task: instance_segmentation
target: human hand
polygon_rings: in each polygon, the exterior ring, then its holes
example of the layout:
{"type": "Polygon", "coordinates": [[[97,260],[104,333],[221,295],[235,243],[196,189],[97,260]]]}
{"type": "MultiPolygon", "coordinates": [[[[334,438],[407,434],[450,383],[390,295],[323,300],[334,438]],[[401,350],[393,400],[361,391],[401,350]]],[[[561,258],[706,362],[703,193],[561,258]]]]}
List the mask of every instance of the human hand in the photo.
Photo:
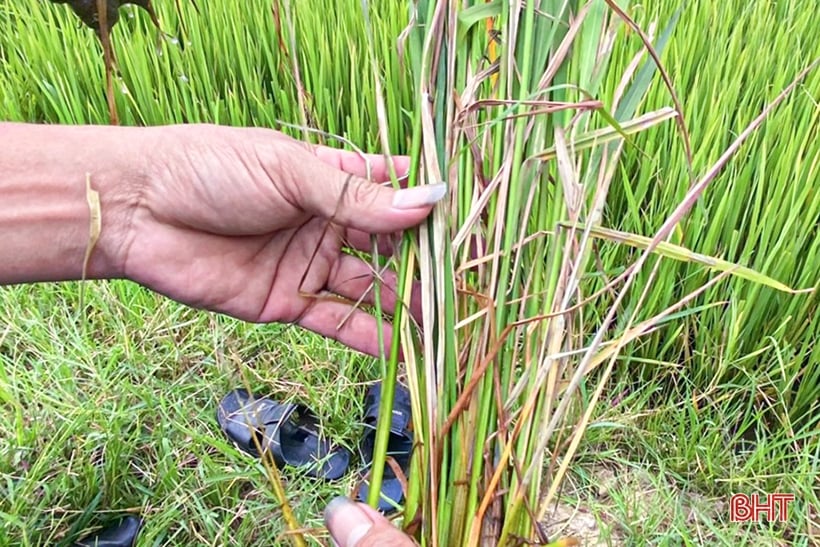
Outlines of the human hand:
{"type": "MultiPolygon", "coordinates": [[[[311,147],[272,130],[200,125],[150,128],[142,135],[146,160],[143,188],[121,248],[123,276],[188,305],[224,313],[246,321],[294,323],[366,353],[377,355],[376,318],[362,310],[352,310],[354,302],[367,292],[374,278],[368,263],[342,251],[343,242],[359,250],[370,251],[370,234],[391,234],[421,223],[445,192],[444,184],[400,190],[366,181],[366,163],[358,154],[321,147],[311,147]],[[311,297],[327,293],[343,297],[311,297]],[[334,225],[325,230],[330,217],[334,225]]],[[[383,277],[382,305],[389,310],[395,305],[395,274],[389,273],[383,277]]],[[[388,167],[382,157],[369,156],[372,180],[389,181],[388,167]]],[[[395,157],[394,164],[398,177],[407,172],[408,158],[395,157]]],[[[391,326],[385,323],[385,341],[391,340],[391,326]]],[[[363,303],[373,304],[372,289],[363,303]]]]}
{"type": "Polygon", "coordinates": [[[395,527],[383,516],[372,508],[364,504],[354,502],[344,497],[337,497],[327,507],[325,511],[325,523],[336,545],[340,547],[374,547],[378,546],[393,547],[412,547],[416,545],[410,538],[395,527]]]}
{"type": "MultiPolygon", "coordinates": [[[[365,180],[366,162],[357,154],[320,147],[309,147],[276,131],[206,125],[184,125],[148,128],[0,123],[0,196],[0,222],[12,236],[0,239],[0,284],[126,277],[185,304],[227,314],[251,322],[291,322],[367,353],[378,354],[375,318],[351,305],[369,289],[374,275],[367,263],[342,251],[343,242],[358,250],[370,250],[369,234],[390,234],[419,224],[445,192],[445,184],[398,190],[365,180]],[[99,198],[100,238],[89,237],[90,211],[94,211],[91,189],[99,198]]],[[[395,274],[383,275],[382,303],[388,310],[395,306],[395,274]]],[[[369,157],[374,181],[388,180],[388,169],[383,158],[369,157]]],[[[408,158],[394,158],[398,176],[408,169],[408,158]]],[[[385,323],[385,343],[390,343],[392,329],[385,323]]],[[[411,311],[419,312],[418,298],[411,300],[411,311]]],[[[373,304],[372,291],[363,303],[373,304]]]]}

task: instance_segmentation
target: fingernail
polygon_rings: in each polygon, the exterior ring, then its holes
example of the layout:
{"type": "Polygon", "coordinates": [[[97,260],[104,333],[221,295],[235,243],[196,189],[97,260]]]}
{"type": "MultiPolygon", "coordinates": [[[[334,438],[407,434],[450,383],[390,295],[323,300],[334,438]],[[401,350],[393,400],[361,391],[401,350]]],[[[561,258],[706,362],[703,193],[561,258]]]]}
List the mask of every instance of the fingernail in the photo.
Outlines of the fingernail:
{"type": "Polygon", "coordinates": [[[441,200],[446,194],[448,186],[445,181],[440,183],[424,185],[399,190],[395,193],[392,205],[394,208],[403,210],[424,207],[434,204],[441,200]]]}
{"type": "Polygon", "coordinates": [[[368,532],[372,528],[373,523],[368,516],[359,509],[356,504],[343,495],[332,500],[325,509],[325,520],[334,542],[344,547],[354,547],[368,532]]]}
{"type": "Polygon", "coordinates": [[[326,507],[324,513],[325,520],[328,521],[332,518],[333,515],[352,503],[349,499],[344,496],[338,496],[330,501],[326,507]]]}

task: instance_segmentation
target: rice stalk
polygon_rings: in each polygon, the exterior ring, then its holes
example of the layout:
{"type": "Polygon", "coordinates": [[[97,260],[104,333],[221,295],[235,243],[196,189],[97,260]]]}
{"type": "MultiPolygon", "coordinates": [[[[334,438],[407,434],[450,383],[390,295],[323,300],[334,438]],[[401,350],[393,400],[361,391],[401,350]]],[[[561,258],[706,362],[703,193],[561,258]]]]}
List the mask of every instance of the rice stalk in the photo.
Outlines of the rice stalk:
{"type": "MultiPolygon", "coordinates": [[[[525,368],[533,369],[544,352],[558,353],[564,344],[565,321],[554,304],[562,300],[570,264],[548,249],[546,233],[563,217],[579,218],[583,202],[580,183],[571,176],[573,161],[561,149],[562,186],[547,187],[556,180],[542,162],[523,161],[548,146],[561,131],[550,117],[573,108],[580,116],[601,106],[572,95],[559,73],[568,69],[563,63],[592,5],[581,6],[576,19],[566,3],[548,15],[533,4],[506,6],[496,3],[464,7],[461,18],[456,4],[420,2],[414,5],[418,37],[409,49],[417,75],[420,146],[414,150],[422,176],[410,180],[420,183],[446,178],[454,191],[448,211],[436,210],[430,222],[420,230],[419,261],[425,316],[423,364],[415,377],[428,379],[426,388],[411,375],[411,389],[426,401],[425,420],[417,420],[416,429],[421,435],[422,469],[430,469],[429,476],[412,476],[422,483],[419,489],[433,494],[428,503],[422,503],[422,537],[436,545],[492,543],[539,534],[532,518],[540,484],[540,472],[525,477],[526,462],[541,461],[533,451],[539,416],[550,403],[544,382],[548,376],[522,375],[517,369],[523,358],[525,368]],[[496,65],[482,66],[488,39],[471,25],[484,17],[497,18],[504,41],[496,65]],[[546,39],[561,56],[548,59],[545,48],[533,64],[535,38],[546,39]],[[490,253],[487,263],[474,261],[468,273],[454,263],[490,253]],[[527,387],[510,399],[511,389],[523,382],[527,387]],[[544,236],[528,245],[522,244],[534,234],[544,236]],[[560,108],[550,108],[545,99],[562,103],[560,108]]],[[[589,40],[585,44],[597,55],[600,44],[589,40]]],[[[585,66],[588,85],[596,65],[585,66]]],[[[569,245],[569,239],[552,236],[559,245],[569,245]]],[[[410,507],[408,517],[415,517],[416,507],[410,507]]],[[[602,23],[606,11],[595,12],[602,23]]],[[[559,377],[552,369],[552,384],[559,377]]]]}
{"type": "MultiPolygon", "coordinates": [[[[601,225],[611,183],[629,138],[671,119],[678,122],[688,158],[692,158],[679,101],[672,91],[676,108],[638,114],[638,108],[651,84],[661,49],[669,40],[679,11],[656,37],[640,31],[644,45],[624,68],[609,66],[613,40],[622,39],[623,21],[636,28],[624,11],[628,3],[574,2],[459,3],[419,1],[412,4],[410,25],[403,35],[416,90],[410,185],[449,181],[450,197],[418,231],[418,242],[407,236],[401,246],[397,338],[407,359],[417,443],[404,515],[407,526],[426,545],[502,545],[565,540],[546,537],[541,526],[623,347],[653,331],[731,273],[784,290],[791,289],[758,272],[663,241],[706,186],[768,113],[768,108],[691,189],[653,238],[616,232],[601,225]],[[638,321],[634,311],[621,331],[612,329],[612,321],[626,293],[640,292],[639,303],[649,296],[659,263],[640,285],[635,282],[652,253],[700,263],[724,272],[646,320],[638,321]],[[603,237],[642,247],[645,252],[609,285],[617,294],[599,324],[586,308],[601,304],[583,294],[583,279],[596,271],[591,256],[592,240],[603,237]],[[419,334],[401,315],[414,274],[422,283],[423,329],[419,334]],[[593,379],[591,404],[579,406],[579,384],[587,375],[593,379]],[[609,104],[598,99],[612,80],[619,84],[609,104]],[[613,78],[609,70],[622,69],[621,78],[613,78]],[[606,362],[602,373],[590,375],[606,362]]],[[[388,361],[388,371],[396,371],[398,351],[388,361]]],[[[661,70],[665,83],[671,87],[670,76],[661,70]]],[[[389,407],[380,422],[389,422],[389,407]]],[[[772,105],[789,93],[796,81],[772,105]]]]}

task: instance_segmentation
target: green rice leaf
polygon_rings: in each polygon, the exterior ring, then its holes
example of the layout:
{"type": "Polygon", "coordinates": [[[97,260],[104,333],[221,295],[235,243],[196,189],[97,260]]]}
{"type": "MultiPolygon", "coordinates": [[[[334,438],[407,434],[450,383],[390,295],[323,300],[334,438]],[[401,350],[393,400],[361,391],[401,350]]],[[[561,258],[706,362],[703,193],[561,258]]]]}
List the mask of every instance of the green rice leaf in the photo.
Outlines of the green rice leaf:
{"type": "MultiPolygon", "coordinates": [[[[665,242],[660,242],[653,251],[661,256],[688,263],[696,263],[706,266],[711,269],[730,273],[734,276],[767,286],[776,290],[793,294],[812,292],[814,288],[804,289],[793,289],[778,281],[755,270],[714,257],[694,252],[681,246],[665,242]]],[[[642,249],[648,248],[653,239],[643,236],[596,226],[588,227],[590,235],[597,238],[623,244],[642,249]]],[[[585,226],[564,222],[558,224],[564,228],[575,230],[584,230],[585,226]]]]}
{"type": "Polygon", "coordinates": [[[486,3],[473,5],[460,11],[458,17],[458,34],[457,38],[459,44],[463,43],[467,33],[475,24],[485,19],[496,17],[501,14],[502,5],[500,0],[493,0],[486,3]]]}

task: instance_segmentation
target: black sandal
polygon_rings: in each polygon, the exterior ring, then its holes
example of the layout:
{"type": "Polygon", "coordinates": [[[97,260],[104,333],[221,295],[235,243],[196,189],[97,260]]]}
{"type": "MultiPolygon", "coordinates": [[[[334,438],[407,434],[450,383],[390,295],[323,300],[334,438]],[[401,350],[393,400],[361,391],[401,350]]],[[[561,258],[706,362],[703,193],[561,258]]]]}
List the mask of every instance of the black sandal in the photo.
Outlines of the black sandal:
{"type": "Polygon", "coordinates": [[[116,524],[105,528],[93,535],[84,538],[75,543],[75,547],[132,547],[135,543],[138,534],[142,524],[142,520],[134,516],[127,516],[116,524]]]}
{"type": "MultiPolygon", "coordinates": [[[[414,443],[410,394],[405,387],[397,384],[394,396],[392,418],[387,450],[387,455],[393,458],[406,477],[408,471],[414,443]]],[[[371,387],[366,394],[364,423],[367,430],[362,439],[361,446],[362,460],[369,467],[372,462],[381,397],[382,384],[378,383],[371,387]]],[[[380,497],[377,508],[381,512],[393,511],[404,499],[404,486],[390,465],[385,465],[380,497]]],[[[369,491],[369,483],[365,480],[359,488],[358,500],[366,503],[369,491]]]]}
{"type": "Polygon", "coordinates": [[[289,466],[305,469],[309,476],[331,480],[337,479],[344,475],[349,465],[350,453],[342,447],[333,446],[330,441],[321,437],[317,417],[302,405],[276,402],[269,398],[250,394],[246,389],[236,389],[225,396],[218,406],[217,420],[224,433],[243,451],[255,457],[261,456],[256,442],[264,454],[269,452],[277,466],[289,466]]]}

